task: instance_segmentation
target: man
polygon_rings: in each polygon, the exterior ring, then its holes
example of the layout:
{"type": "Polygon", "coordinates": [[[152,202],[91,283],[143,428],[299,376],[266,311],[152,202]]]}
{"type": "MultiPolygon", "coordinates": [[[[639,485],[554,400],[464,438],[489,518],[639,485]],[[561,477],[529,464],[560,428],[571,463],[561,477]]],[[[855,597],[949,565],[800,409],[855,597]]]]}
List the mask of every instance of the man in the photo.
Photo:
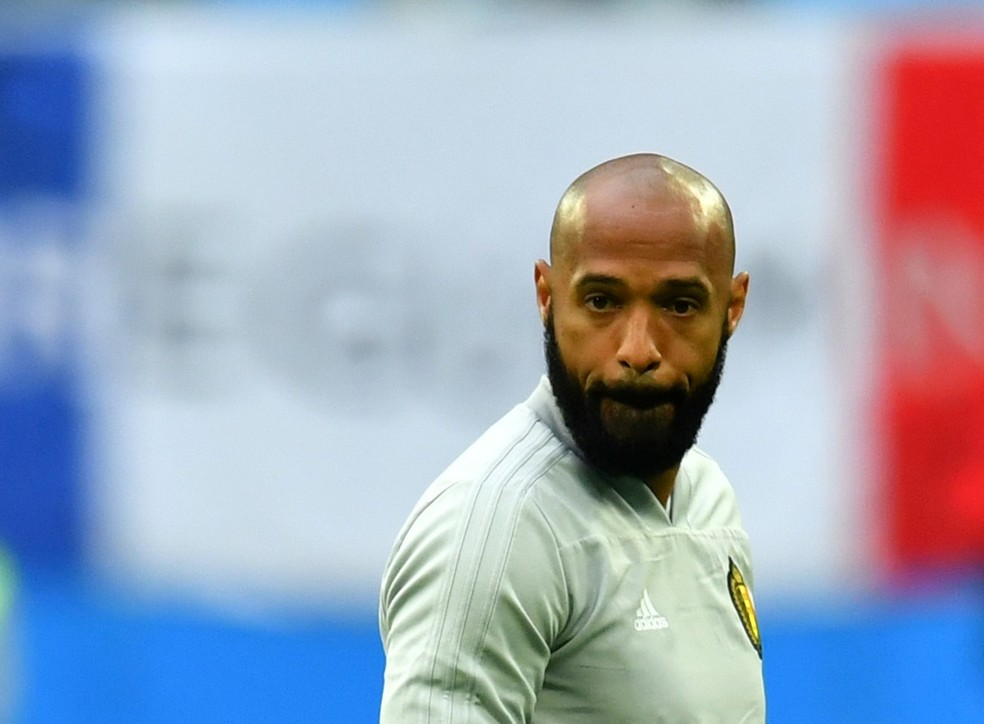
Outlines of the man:
{"type": "Polygon", "coordinates": [[[662,156],[640,154],[608,161],[582,175],[565,192],[554,215],[549,260],[535,264],[536,299],[544,326],[548,375],[530,397],[497,422],[429,487],[399,534],[383,579],[380,622],[387,659],[381,717],[383,724],[429,722],[640,723],[667,722],[764,722],[760,635],[752,603],[749,549],[730,485],[716,464],[693,445],[722,373],[726,344],[743,314],[749,275],[734,275],[734,237],[730,210],[718,189],[694,170],[662,156]]]}

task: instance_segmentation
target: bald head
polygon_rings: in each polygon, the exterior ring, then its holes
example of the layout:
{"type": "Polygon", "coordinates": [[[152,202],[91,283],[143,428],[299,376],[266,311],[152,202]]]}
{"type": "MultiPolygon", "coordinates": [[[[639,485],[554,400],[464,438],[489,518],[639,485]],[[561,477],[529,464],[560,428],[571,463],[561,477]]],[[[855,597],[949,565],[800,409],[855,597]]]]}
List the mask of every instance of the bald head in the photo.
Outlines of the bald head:
{"type": "Polygon", "coordinates": [[[550,239],[551,264],[563,264],[576,249],[589,225],[602,223],[619,224],[622,217],[674,213],[691,214],[694,225],[703,232],[708,243],[717,246],[712,252],[719,255],[729,273],[733,272],[735,252],[732,216],[726,201],[718,189],[706,178],[691,168],[664,156],[653,154],[636,154],[607,161],[585,172],[570,185],[561,198],[554,216],[550,239]]]}

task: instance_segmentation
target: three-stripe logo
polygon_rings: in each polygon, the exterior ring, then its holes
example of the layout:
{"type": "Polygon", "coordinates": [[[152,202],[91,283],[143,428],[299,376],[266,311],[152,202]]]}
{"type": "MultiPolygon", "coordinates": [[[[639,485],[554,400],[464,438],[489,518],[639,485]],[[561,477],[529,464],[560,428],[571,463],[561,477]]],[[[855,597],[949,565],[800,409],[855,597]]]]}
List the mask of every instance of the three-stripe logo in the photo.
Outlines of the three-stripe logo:
{"type": "Polygon", "coordinates": [[[668,628],[669,624],[666,618],[658,613],[651,601],[647,590],[644,590],[640,605],[637,611],[634,626],[637,631],[654,630],[658,630],[668,628]]]}

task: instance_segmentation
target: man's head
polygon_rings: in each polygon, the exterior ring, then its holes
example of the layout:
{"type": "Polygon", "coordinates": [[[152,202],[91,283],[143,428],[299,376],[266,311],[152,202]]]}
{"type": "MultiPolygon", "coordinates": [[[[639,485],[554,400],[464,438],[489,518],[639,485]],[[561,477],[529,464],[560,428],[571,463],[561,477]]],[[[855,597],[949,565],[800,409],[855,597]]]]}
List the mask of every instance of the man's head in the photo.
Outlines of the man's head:
{"type": "Polygon", "coordinates": [[[567,424],[586,459],[605,471],[651,479],[674,469],[695,439],[704,415],[711,403],[723,369],[726,344],[743,314],[749,275],[734,275],[734,236],[730,208],[715,186],[695,171],[663,156],[640,154],[615,159],[595,167],[575,180],[561,198],[554,218],[550,242],[550,262],[537,261],[535,272],[538,305],[544,325],[549,378],[567,424]]]}

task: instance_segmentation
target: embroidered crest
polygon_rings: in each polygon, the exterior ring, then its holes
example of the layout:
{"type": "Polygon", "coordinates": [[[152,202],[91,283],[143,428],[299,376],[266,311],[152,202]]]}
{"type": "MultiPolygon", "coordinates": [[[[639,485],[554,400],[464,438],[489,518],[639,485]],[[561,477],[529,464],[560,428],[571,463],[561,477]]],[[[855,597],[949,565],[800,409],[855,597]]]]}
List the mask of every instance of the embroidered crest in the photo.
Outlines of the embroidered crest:
{"type": "Polygon", "coordinates": [[[745,632],[757,653],[762,659],[762,648],[758,623],[751,592],[748,587],[740,570],[733,559],[729,558],[728,587],[731,599],[745,632]]]}

